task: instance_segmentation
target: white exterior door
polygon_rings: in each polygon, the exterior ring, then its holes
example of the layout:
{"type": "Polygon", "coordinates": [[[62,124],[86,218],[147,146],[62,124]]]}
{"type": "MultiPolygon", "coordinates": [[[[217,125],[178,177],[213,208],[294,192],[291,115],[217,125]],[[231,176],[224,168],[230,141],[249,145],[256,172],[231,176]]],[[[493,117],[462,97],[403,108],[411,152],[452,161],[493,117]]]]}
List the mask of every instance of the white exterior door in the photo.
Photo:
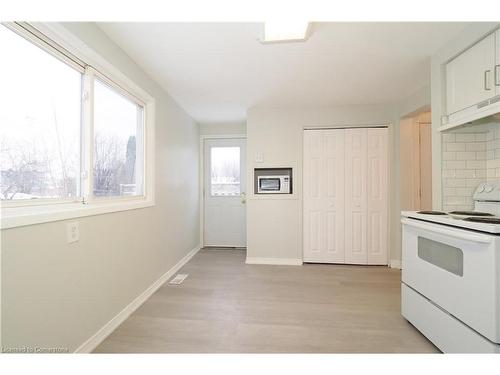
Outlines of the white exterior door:
{"type": "Polygon", "coordinates": [[[344,178],[344,129],[338,130],[308,130],[304,132],[304,262],[344,263],[344,178]]]}
{"type": "Polygon", "coordinates": [[[304,235],[303,254],[305,262],[363,264],[388,264],[387,207],[387,174],[387,128],[360,128],[358,129],[304,130],[304,182],[303,221],[304,235]]]}
{"type": "Polygon", "coordinates": [[[206,139],[204,145],[204,246],[234,247],[246,247],[246,216],[245,201],[246,173],[245,169],[246,163],[246,139],[206,139]]]}

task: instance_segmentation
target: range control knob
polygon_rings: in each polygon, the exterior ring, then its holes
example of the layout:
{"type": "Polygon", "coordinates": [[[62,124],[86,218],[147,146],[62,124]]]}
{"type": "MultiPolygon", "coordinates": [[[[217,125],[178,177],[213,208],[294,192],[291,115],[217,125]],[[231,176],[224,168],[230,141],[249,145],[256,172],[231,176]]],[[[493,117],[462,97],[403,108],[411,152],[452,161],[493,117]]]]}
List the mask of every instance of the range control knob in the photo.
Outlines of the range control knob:
{"type": "Polygon", "coordinates": [[[477,190],[478,193],[480,193],[484,192],[485,188],[486,183],[485,185],[484,183],[480,185],[479,186],[477,190]]]}

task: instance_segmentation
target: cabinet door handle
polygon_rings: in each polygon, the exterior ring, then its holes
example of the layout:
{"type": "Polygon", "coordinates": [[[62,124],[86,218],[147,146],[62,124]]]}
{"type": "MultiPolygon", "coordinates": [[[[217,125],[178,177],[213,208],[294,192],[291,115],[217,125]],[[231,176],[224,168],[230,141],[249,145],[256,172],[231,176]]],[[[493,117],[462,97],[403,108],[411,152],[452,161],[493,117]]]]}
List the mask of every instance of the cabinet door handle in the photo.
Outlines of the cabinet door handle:
{"type": "Polygon", "coordinates": [[[500,64],[496,65],[495,66],[494,74],[495,86],[500,86],[500,74],[499,72],[500,64]]]}
{"type": "Polygon", "coordinates": [[[491,74],[491,70],[486,70],[484,73],[484,89],[487,91],[491,90],[491,87],[488,87],[488,80],[489,82],[488,76],[490,72],[491,74]]]}

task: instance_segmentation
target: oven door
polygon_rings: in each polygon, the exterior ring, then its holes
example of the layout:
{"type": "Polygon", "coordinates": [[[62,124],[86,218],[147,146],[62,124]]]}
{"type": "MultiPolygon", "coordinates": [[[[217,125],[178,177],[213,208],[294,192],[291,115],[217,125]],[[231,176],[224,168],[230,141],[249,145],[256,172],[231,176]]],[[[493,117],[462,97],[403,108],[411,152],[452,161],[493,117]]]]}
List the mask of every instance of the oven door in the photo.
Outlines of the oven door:
{"type": "Polygon", "coordinates": [[[499,318],[498,259],[495,248],[498,243],[498,237],[469,230],[411,219],[402,218],[403,228],[402,281],[407,285],[415,290],[452,315],[495,343],[500,343],[499,318]]]}

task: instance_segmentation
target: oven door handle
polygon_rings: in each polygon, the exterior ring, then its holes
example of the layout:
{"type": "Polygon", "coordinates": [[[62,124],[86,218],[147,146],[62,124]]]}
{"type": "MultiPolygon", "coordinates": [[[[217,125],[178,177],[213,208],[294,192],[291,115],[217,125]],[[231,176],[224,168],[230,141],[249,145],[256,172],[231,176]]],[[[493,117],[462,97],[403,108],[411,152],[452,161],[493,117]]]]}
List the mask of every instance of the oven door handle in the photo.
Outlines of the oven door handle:
{"type": "Polygon", "coordinates": [[[406,218],[402,218],[401,222],[406,225],[417,228],[427,230],[427,231],[452,237],[468,241],[471,241],[483,243],[490,243],[494,240],[490,236],[474,233],[470,233],[465,231],[460,231],[449,229],[445,227],[437,226],[419,222],[406,218]]]}

